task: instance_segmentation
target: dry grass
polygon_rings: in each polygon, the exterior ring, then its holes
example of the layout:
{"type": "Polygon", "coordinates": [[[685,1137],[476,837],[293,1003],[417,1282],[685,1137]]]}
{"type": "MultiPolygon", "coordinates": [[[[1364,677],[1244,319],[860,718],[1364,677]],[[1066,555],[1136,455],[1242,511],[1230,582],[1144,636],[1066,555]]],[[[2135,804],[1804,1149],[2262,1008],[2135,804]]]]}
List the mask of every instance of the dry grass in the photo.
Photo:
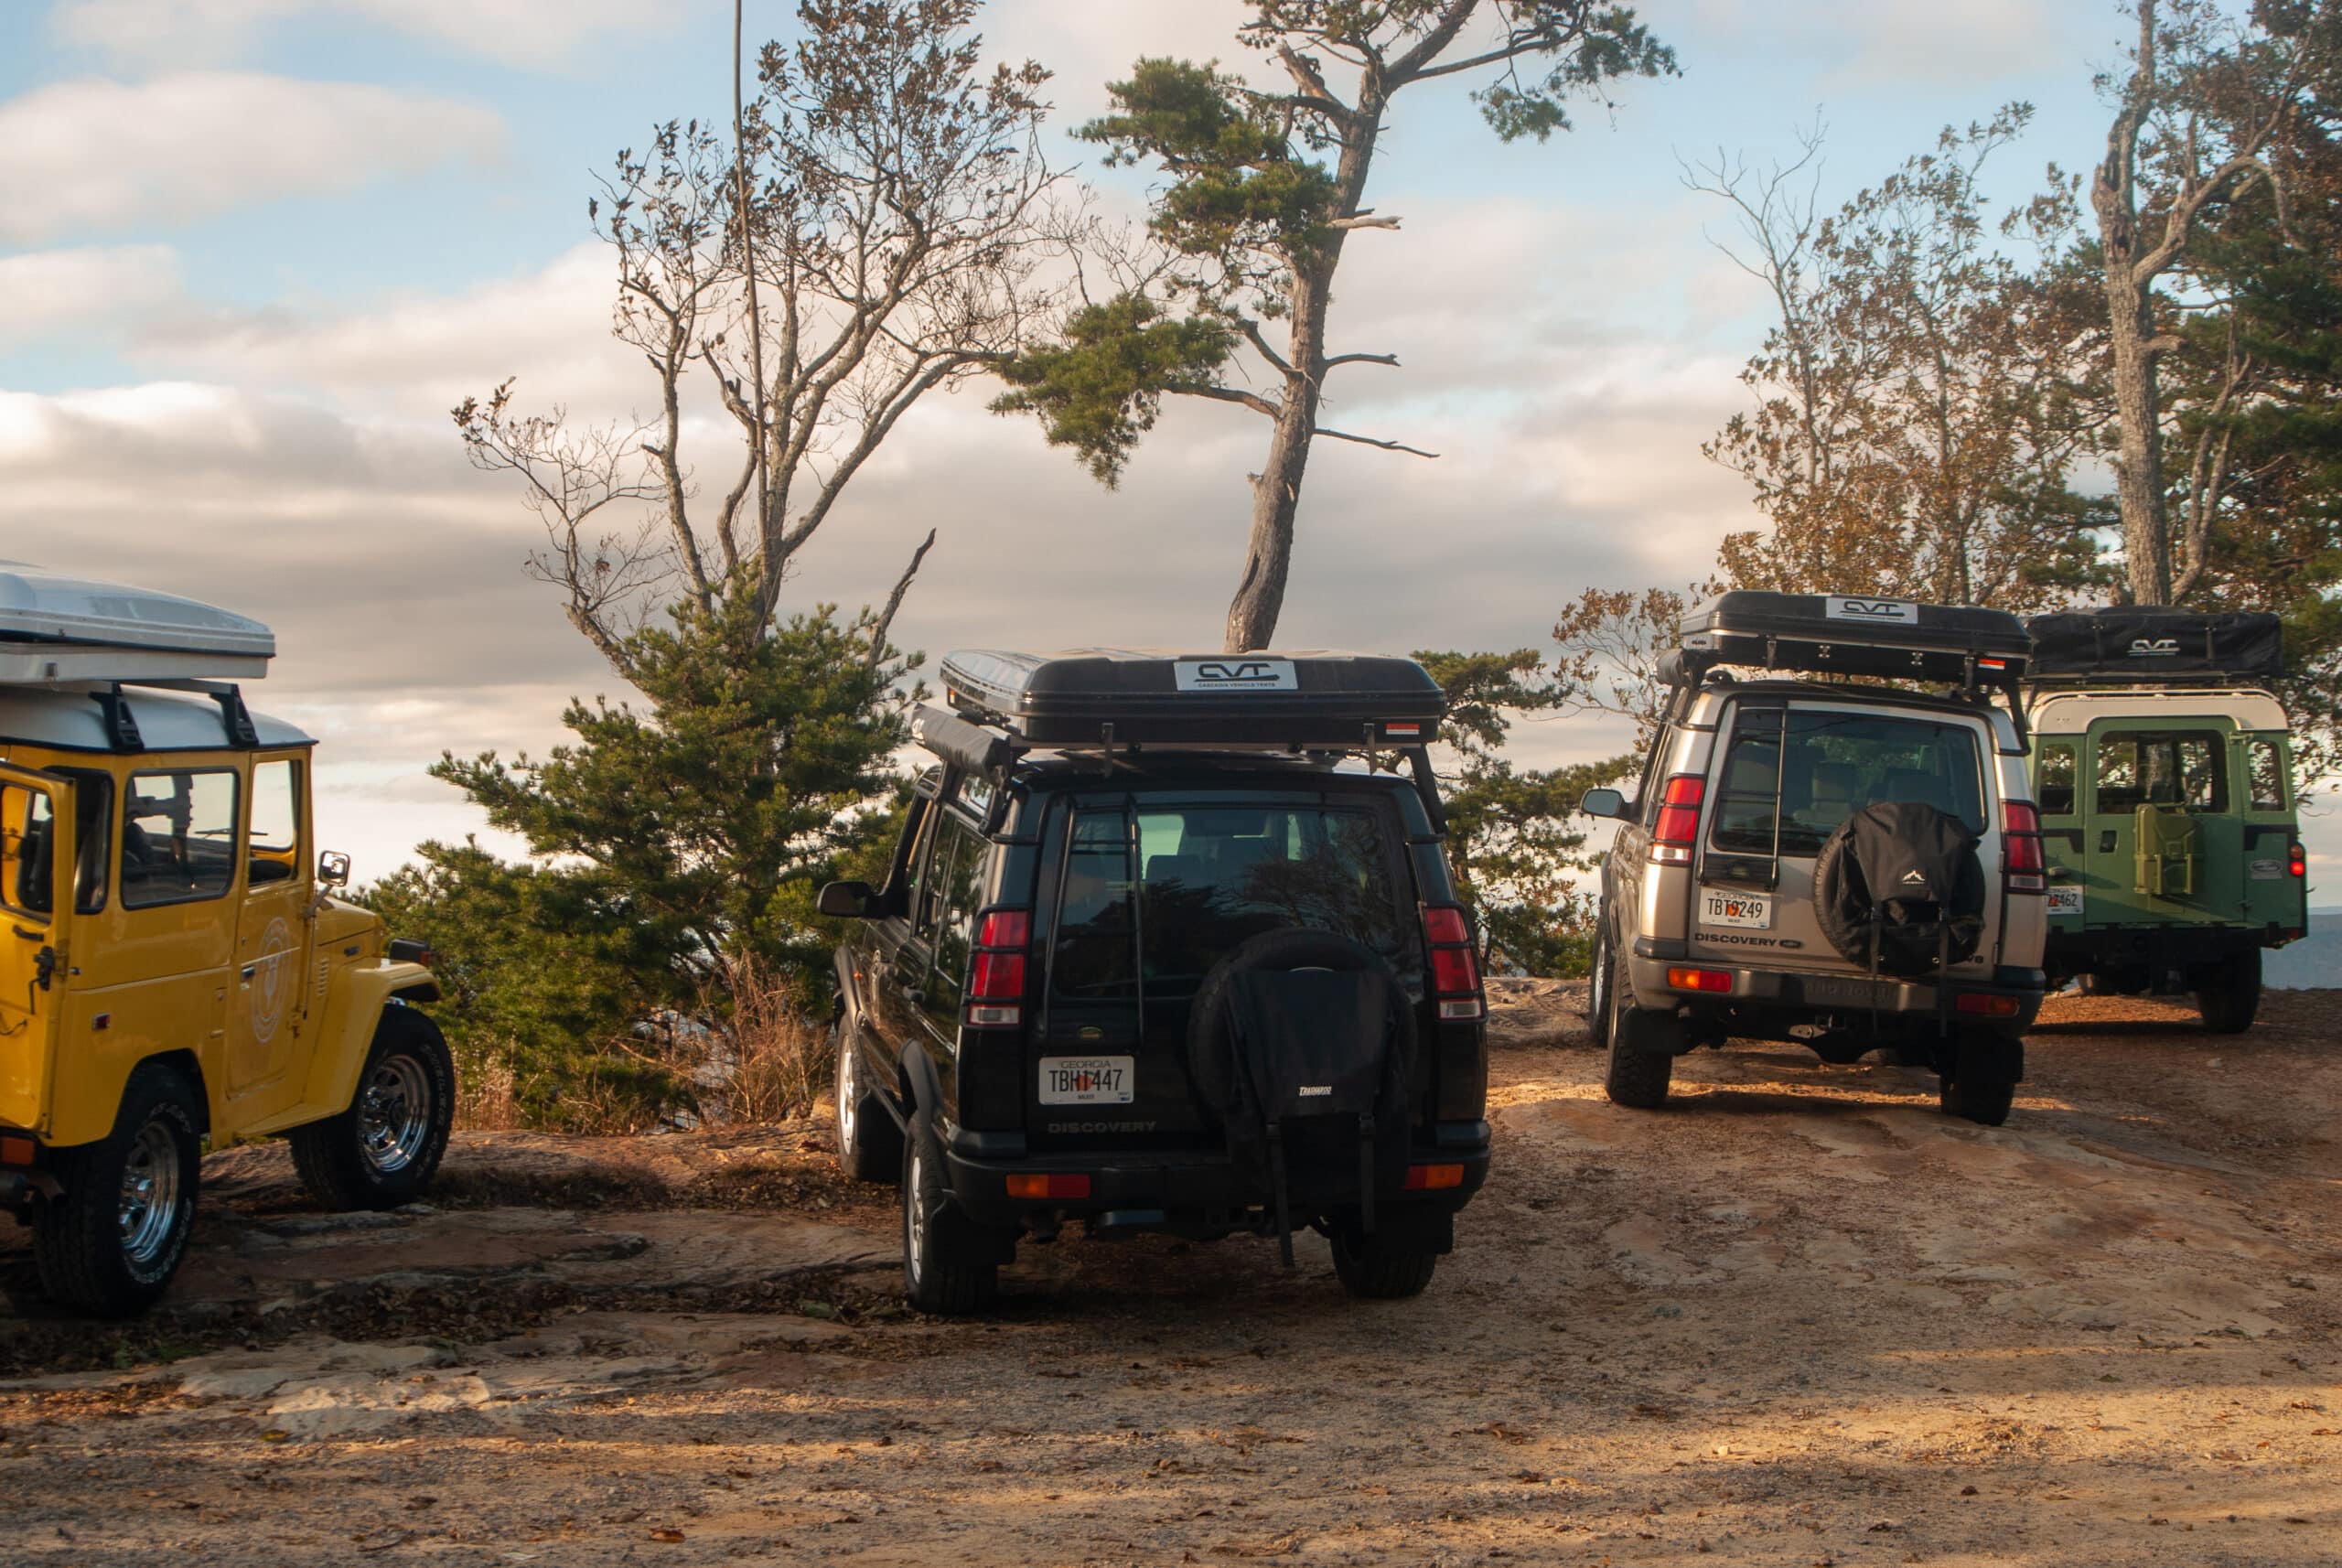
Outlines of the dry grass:
{"type": "Polygon", "coordinates": [[[808,1114],[823,1095],[834,1067],[826,1026],[811,1019],[797,991],[747,958],[733,965],[729,1080],[723,1089],[722,1122],[780,1122],[808,1114]]]}

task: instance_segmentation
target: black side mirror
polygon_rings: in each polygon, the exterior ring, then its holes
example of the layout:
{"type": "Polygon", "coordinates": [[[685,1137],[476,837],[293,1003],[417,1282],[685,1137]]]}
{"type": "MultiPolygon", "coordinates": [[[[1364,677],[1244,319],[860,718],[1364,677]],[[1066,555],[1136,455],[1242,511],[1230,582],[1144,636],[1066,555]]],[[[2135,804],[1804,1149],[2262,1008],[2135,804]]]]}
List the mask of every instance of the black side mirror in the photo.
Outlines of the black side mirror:
{"type": "Polygon", "coordinates": [[[874,892],[866,883],[859,881],[841,881],[824,885],[817,897],[817,910],[824,916],[852,918],[866,918],[876,898],[874,892]]]}
{"type": "Polygon", "coordinates": [[[346,853],[329,851],[320,854],[317,872],[318,881],[324,886],[331,887],[346,887],[350,880],[351,865],[350,858],[346,853]]]}
{"type": "Polygon", "coordinates": [[[1583,798],[1578,810],[1584,814],[1598,818],[1623,819],[1629,814],[1622,791],[1612,788],[1597,788],[1587,792],[1583,798]]]}

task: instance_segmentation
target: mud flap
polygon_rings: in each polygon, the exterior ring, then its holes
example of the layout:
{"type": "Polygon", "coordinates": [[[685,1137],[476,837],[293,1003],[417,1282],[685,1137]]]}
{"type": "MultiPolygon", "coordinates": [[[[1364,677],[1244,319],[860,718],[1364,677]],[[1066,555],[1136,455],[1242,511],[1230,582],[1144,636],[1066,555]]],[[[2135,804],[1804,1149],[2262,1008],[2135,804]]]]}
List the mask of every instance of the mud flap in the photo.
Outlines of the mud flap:
{"type": "Polygon", "coordinates": [[[2021,1036],[1999,1031],[1964,1030],[1957,1042],[1952,1079],[1970,1083],[1998,1082],[2017,1083],[2024,1079],[2024,1043],[2021,1036]]]}

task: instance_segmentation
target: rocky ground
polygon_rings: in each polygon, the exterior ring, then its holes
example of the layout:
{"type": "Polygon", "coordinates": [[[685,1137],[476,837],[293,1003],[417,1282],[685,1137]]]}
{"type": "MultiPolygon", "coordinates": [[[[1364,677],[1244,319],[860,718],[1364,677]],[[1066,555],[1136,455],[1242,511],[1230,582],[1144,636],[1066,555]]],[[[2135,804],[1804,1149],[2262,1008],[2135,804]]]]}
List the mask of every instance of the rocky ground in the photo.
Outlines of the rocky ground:
{"type": "Polygon", "coordinates": [[[926,1321],[894,1305],[891,1194],[843,1185],[824,1160],[825,1126],[639,1140],[465,1136],[431,1211],[349,1218],[310,1212],[270,1147],[215,1157],[198,1248],[166,1308],[129,1330],[45,1316],[17,1238],[0,1222],[0,1282],[16,1300],[0,1345],[0,1560],[11,1563],[1163,1563],[1277,1557],[1303,1563],[1557,1563],[2243,1564],[2342,1563],[2341,993],[2276,994],[2251,1035],[2214,1039],[2161,1004],[2063,998],[2031,1041],[2032,1074],[2008,1127],[1988,1131],[1941,1117],[1924,1074],[1750,1045],[1688,1058],[1664,1113],[1609,1107],[1569,987],[1509,982],[1496,1058],[1497,1170],[1426,1295],[1397,1305],[1347,1300],[1317,1244],[1287,1273],[1267,1243],[1080,1242],[1027,1249],[990,1322],[926,1321]]]}

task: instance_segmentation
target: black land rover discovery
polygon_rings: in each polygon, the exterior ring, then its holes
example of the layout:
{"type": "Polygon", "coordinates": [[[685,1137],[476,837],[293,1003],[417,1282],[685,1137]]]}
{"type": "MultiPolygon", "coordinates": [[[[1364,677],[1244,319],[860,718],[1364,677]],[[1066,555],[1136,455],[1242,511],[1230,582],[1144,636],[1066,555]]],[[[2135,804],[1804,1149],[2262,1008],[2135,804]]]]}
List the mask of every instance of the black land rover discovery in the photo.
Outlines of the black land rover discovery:
{"type": "Polygon", "coordinates": [[[1440,689],[1411,660],[1332,653],[1226,660],[1095,650],[1057,655],[953,653],[941,667],[952,711],[922,709],[916,733],[940,762],[921,779],[886,886],[833,884],[821,908],[862,922],[838,954],[837,1100],[840,1161],[857,1178],[900,1181],[907,1294],[923,1311],[979,1311],[1022,1237],[1048,1241],[1071,1219],[1096,1236],[1157,1230],[1199,1239],[1321,1229],[1347,1288],[1370,1297],[1419,1293],[1452,1241],[1452,1219],[1487,1175],[1485,1010],[1474,943],[1444,857],[1439,804],[1424,749],[1444,710],[1440,689]]]}

